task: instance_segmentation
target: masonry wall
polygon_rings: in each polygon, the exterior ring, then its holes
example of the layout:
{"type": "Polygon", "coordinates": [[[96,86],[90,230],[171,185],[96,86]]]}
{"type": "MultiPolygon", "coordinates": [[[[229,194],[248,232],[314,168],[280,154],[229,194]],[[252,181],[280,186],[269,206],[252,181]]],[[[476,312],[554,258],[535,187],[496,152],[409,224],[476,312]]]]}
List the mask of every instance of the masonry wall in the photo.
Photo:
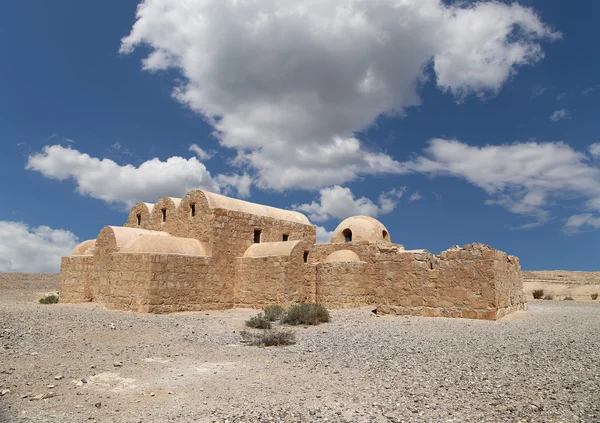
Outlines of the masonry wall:
{"type": "Polygon", "coordinates": [[[88,302],[94,300],[90,289],[95,283],[94,260],[94,256],[68,256],[61,259],[61,268],[59,282],[60,303],[73,303],[88,302]]]}
{"type": "Polygon", "coordinates": [[[415,254],[415,260],[403,260],[380,264],[380,284],[376,288],[378,299],[378,310],[386,313],[449,317],[458,317],[494,320],[502,316],[498,312],[498,298],[510,297],[514,303],[514,309],[523,309],[523,303],[518,294],[520,273],[519,264],[509,260],[506,254],[478,244],[473,244],[461,249],[446,251],[437,256],[427,253],[415,254]],[[394,289],[394,280],[401,280],[396,285],[398,289],[394,289]],[[504,281],[499,282],[499,276],[504,281]]]}
{"type": "Polygon", "coordinates": [[[301,255],[286,256],[251,257],[238,259],[237,263],[238,275],[236,293],[236,307],[260,308],[273,304],[289,305],[295,302],[315,302],[315,273],[316,269],[314,265],[305,264],[301,255]]]}
{"type": "Polygon", "coordinates": [[[183,311],[192,311],[233,308],[232,298],[228,294],[226,285],[219,282],[209,257],[200,257],[177,255],[151,254],[154,264],[152,277],[147,286],[148,294],[147,312],[160,313],[183,311]]]}
{"type": "Polygon", "coordinates": [[[321,304],[329,308],[349,308],[375,304],[374,285],[374,277],[373,266],[363,262],[332,262],[328,263],[320,263],[316,265],[316,302],[321,304]]]}
{"type": "Polygon", "coordinates": [[[523,283],[519,260],[516,256],[506,256],[504,257],[498,257],[495,262],[495,268],[496,306],[497,308],[496,317],[500,318],[514,311],[523,310],[527,310],[527,305],[525,295],[523,289],[523,283]]]}

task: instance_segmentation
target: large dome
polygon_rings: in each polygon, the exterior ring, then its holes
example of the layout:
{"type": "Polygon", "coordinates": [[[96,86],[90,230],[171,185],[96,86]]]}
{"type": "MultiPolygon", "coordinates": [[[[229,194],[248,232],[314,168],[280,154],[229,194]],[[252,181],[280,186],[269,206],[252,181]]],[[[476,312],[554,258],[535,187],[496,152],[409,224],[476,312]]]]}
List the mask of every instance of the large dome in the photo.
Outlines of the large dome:
{"type": "Polygon", "coordinates": [[[351,242],[353,241],[386,242],[391,243],[391,241],[389,233],[383,224],[374,218],[367,216],[353,216],[342,221],[338,226],[332,236],[331,243],[351,242]]]}

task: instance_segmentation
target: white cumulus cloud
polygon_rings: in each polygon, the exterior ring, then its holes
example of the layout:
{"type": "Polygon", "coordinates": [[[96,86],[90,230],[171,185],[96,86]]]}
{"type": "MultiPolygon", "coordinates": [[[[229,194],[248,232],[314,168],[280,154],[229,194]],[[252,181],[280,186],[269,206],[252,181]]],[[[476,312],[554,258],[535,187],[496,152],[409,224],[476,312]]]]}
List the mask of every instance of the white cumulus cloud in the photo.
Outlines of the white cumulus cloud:
{"type": "Polygon", "coordinates": [[[415,192],[409,197],[409,201],[412,202],[421,200],[423,197],[419,192],[415,192]]]}
{"type": "Polygon", "coordinates": [[[189,151],[191,151],[195,153],[201,161],[205,161],[209,160],[214,156],[214,152],[208,152],[200,147],[196,144],[191,144],[189,147],[189,151]]]}
{"type": "Polygon", "coordinates": [[[561,120],[565,119],[569,117],[569,112],[564,109],[559,109],[561,110],[557,110],[550,115],[549,119],[555,122],[561,120]]]}
{"type": "Polygon", "coordinates": [[[6,272],[55,273],[59,271],[62,256],[69,255],[78,242],[77,238],[72,232],[65,230],[53,229],[47,226],[30,227],[24,223],[9,221],[0,221],[0,272],[6,272]]]}
{"type": "Polygon", "coordinates": [[[588,150],[591,156],[596,159],[600,158],[600,143],[592,143],[588,148],[588,150]]]}
{"type": "Polygon", "coordinates": [[[43,147],[42,152],[31,155],[25,168],[39,172],[46,177],[62,181],[72,179],[76,184],[78,193],[110,203],[118,204],[128,207],[140,201],[153,202],[164,196],[182,196],[191,189],[204,189],[218,193],[222,186],[229,194],[233,186],[241,196],[248,196],[252,180],[246,175],[218,175],[214,179],[205,166],[194,157],[187,159],[175,156],[163,161],[156,158],[147,161],[138,166],[118,164],[112,160],[105,158],[101,159],[92,157],[77,150],[56,145],[43,147]]]}
{"type": "Polygon", "coordinates": [[[324,227],[320,226],[316,226],[316,240],[317,244],[323,244],[330,243],[333,232],[334,231],[327,231],[324,227]]]}
{"type": "MultiPolygon", "coordinates": [[[[556,199],[581,199],[585,208],[600,210],[600,168],[590,161],[588,155],[576,151],[570,146],[562,142],[550,142],[544,143],[530,142],[501,145],[471,146],[456,140],[433,139],[423,155],[403,164],[411,171],[434,175],[444,175],[462,178],[486,191],[491,196],[487,204],[498,204],[515,213],[534,216],[538,222],[544,222],[550,218],[548,209],[556,199]]],[[[527,227],[535,226],[528,223],[527,227]]]]}
{"type": "Polygon", "coordinates": [[[144,69],[151,72],[168,69],[178,69],[182,77],[172,93],[175,98],[203,116],[214,128],[221,145],[238,150],[236,164],[253,169],[259,187],[280,190],[291,188],[315,189],[348,182],[361,175],[404,172],[403,166],[385,153],[367,148],[355,137],[355,133],[369,126],[382,114],[403,114],[406,108],[420,104],[419,88],[433,73],[438,87],[461,100],[470,95],[496,94],[521,66],[535,63],[544,57],[540,40],[555,40],[561,36],[543,24],[532,8],[488,2],[446,4],[441,0],[303,0],[255,0],[242,2],[234,0],[144,0],[138,7],[136,21],[129,35],[123,38],[120,51],[128,54],[141,45],[151,50],[143,62],[144,69]]]}
{"type": "Polygon", "coordinates": [[[402,196],[404,190],[395,190],[379,195],[378,204],[365,197],[356,198],[349,188],[337,186],[321,189],[319,193],[320,199],[309,204],[297,204],[292,206],[292,209],[306,213],[312,221],[321,222],[336,218],[341,220],[354,215],[366,215],[374,217],[392,212],[397,204],[397,199],[402,196]]]}
{"type": "Polygon", "coordinates": [[[565,230],[575,232],[584,227],[588,226],[593,229],[600,229],[600,216],[595,216],[589,213],[585,213],[583,214],[573,215],[569,217],[565,225],[565,230]]]}

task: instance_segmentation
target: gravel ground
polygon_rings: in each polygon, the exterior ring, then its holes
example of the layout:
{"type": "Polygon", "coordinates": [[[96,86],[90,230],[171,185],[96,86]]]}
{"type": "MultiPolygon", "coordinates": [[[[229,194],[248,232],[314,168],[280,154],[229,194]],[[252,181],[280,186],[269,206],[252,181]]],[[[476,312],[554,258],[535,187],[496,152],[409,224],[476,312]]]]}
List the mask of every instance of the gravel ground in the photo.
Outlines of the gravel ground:
{"type": "Polygon", "coordinates": [[[376,317],[368,308],[332,312],[332,322],[315,327],[296,327],[297,344],[273,349],[242,345],[239,334],[253,310],[149,315],[107,310],[98,304],[42,305],[35,302],[38,293],[56,289],[56,277],[42,280],[0,278],[0,388],[0,422],[211,422],[215,421],[332,422],[560,422],[600,422],[600,302],[554,301],[531,302],[529,311],[516,313],[496,322],[455,319],[407,317],[376,317]]]}

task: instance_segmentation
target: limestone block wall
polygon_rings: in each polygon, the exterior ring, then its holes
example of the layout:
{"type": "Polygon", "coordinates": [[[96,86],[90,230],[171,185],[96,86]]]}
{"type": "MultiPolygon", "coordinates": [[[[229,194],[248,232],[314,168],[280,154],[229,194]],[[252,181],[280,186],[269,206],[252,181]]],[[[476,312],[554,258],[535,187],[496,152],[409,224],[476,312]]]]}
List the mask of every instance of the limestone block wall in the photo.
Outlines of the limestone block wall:
{"type": "Polygon", "coordinates": [[[76,303],[92,301],[93,298],[91,288],[95,283],[94,260],[94,256],[70,256],[62,258],[61,262],[60,283],[59,281],[60,303],[76,303]]]}
{"type": "Polygon", "coordinates": [[[158,313],[215,309],[225,309],[233,307],[233,298],[230,294],[227,286],[218,279],[210,257],[201,257],[161,254],[148,255],[152,261],[152,275],[146,282],[147,301],[143,310],[138,311],[158,313]]]}
{"type": "Polygon", "coordinates": [[[523,288],[523,283],[519,259],[514,256],[507,256],[505,255],[497,258],[494,264],[495,276],[497,318],[502,317],[514,311],[527,309],[527,304],[523,288]]]}
{"type": "Polygon", "coordinates": [[[523,304],[518,293],[522,288],[518,281],[520,277],[518,263],[508,259],[506,254],[479,244],[472,244],[459,249],[453,249],[442,252],[438,257],[428,253],[414,254],[414,260],[380,263],[380,284],[376,288],[378,298],[379,310],[392,313],[432,316],[472,318],[494,320],[502,316],[498,299],[507,297],[512,298],[515,304],[513,309],[523,309],[523,304]],[[393,288],[393,279],[401,281],[393,288]]]}
{"type": "Polygon", "coordinates": [[[329,262],[316,264],[316,302],[321,304],[329,308],[345,308],[358,307],[375,304],[373,272],[373,267],[367,263],[363,262],[329,262]]]}
{"type": "Polygon", "coordinates": [[[103,302],[107,308],[131,311],[148,311],[145,307],[148,303],[148,291],[147,286],[153,275],[153,257],[149,254],[128,254],[114,253],[102,258],[101,265],[97,266],[96,277],[96,283],[100,289],[96,291],[95,300],[103,302]]]}
{"type": "Polygon", "coordinates": [[[246,256],[237,260],[237,278],[235,294],[235,306],[240,307],[262,307],[273,304],[290,304],[294,302],[315,302],[315,270],[315,266],[304,262],[304,252],[310,253],[312,245],[301,241],[287,242],[271,243],[278,245],[258,244],[249,249],[246,256]],[[277,248],[288,248],[278,252],[277,248]]]}

